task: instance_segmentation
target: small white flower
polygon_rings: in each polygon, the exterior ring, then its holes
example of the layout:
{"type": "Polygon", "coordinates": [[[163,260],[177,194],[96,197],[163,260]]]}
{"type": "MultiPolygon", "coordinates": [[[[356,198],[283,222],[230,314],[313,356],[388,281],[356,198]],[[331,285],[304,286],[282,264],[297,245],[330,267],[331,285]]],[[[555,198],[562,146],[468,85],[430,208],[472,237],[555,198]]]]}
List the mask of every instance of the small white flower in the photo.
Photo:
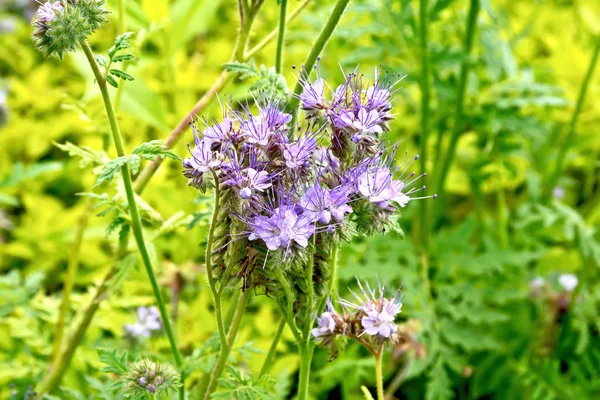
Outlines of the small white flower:
{"type": "Polygon", "coordinates": [[[530,285],[531,289],[536,290],[537,290],[543,287],[545,283],[545,279],[541,277],[538,276],[531,281],[530,285]]]}
{"type": "Polygon", "coordinates": [[[558,279],[559,284],[567,291],[570,292],[575,289],[578,284],[578,279],[576,275],[572,274],[561,274],[558,279]]]}

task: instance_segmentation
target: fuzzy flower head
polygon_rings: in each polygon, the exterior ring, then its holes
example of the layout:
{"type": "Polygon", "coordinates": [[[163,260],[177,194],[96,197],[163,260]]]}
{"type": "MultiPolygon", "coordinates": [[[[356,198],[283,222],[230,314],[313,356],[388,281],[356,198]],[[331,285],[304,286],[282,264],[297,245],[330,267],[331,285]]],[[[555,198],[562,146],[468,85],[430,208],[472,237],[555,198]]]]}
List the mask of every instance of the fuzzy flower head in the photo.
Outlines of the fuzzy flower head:
{"type": "Polygon", "coordinates": [[[578,283],[578,279],[576,275],[572,274],[561,274],[558,278],[559,283],[567,292],[571,292],[577,287],[578,283]]]}
{"type": "Polygon", "coordinates": [[[33,39],[37,48],[45,57],[57,56],[62,59],[64,54],[75,51],[89,36],[107,22],[105,6],[105,0],[64,0],[42,3],[32,23],[35,28],[33,39]]]}
{"type": "Polygon", "coordinates": [[[123,392],[125,397],[142,398],[154,398],[174,390],[181,386],[180,375],[174,367],[167,363],[160,363],[154,362],[148,359],[142,359],[129,365],[128,372],[123,378],[123,392]]]}
{"type": "Polygon", "coordinates": [[[153,306],[149,307],[140,306],[137,311],[137,322],[133,324],[125,324],[125,330],[127,335],[137,338],[147,338],[151,336],[152,332],[159,331],[162,327],[162,325],[159,312],[157,308],[153,306]]]}

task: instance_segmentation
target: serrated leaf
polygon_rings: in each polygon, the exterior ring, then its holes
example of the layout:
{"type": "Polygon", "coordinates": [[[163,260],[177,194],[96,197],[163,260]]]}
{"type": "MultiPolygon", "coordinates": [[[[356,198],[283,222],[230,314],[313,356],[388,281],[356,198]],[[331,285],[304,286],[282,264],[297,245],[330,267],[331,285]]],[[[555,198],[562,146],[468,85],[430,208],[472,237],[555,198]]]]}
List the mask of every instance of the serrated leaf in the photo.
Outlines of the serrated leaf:
{"type": "Polygon", "coordinates": [[[438,359],[429,374],[429,379],[426,390],[426,400],[440,400],[451,399],[455,397],[450,380],[441,358],[438,359]]]}
{"type": "Polygon", "coordinates": [[[115,39],[115,43],[108,51],[108,55],[110,59],[114,61],[114,57],[118,51],[131,47],[130,39],[134,34],[134,32],[127,32],[120,35],[115,39]]]}
{"type": "Polygon", "coordinates": [[[70,142],[66,142],[62,144],[54,142],[54,145],[60,149],[68,153],[69,156],[74,157],[80,157],[81,159],[79,165],[82,169],[90,165],[101,165],[107,162],[109,159],[108,155],[103,151],[99,151],[91,148],[87,146],[78,146],[70,142]]]}
{"type": "Polygon", "coordinates": [[[114,62],[122,62],[130,60],[134,58],[135,58],[133,54],[122,54],[124,55],[119,55],[115,56],[112,60],[114,62]]]}
{"type": "Polygon", "coordinates": [[[144,159],[151,160],[158,156],[162,158],[170,158],[176,160],[180,160],[179,156],[170,150],[166,148],[160,140],[154,140],[147,142],[143,143],[135,148],[131,153],[144,159]]]}
{"type": "Polygon", "coordinates": [[[135,78],[131,75],[121,70],[117,69],[110,69],[109,72],[110,74],[115,76],[121,79],[128,81],[133,81],[134,79],[135,78]]]}
{"type": "Polygon", "coordinates": [[[110,76],[112,75],[107,75],[106,78],[107,82],[112,86],[116,88],[118,88],[118,84],[114,77],[110,76]]]}
{"type": "Polygon", "coordinates": [[[123,375],[128,372],[127,363],[128,353],[125,351],[119,355],[117,348],[111,350],[98,348],[97,351],[99,358],[101,362],[107,365],[107,366],[101,368],[102,372],[110,373],[114,373],[119,375],[123,375]]]}
{"type": "Polygon", "coordinates": [[[108,59],[102,55],[98,54],[96,54],[95,57],[96,60],[99,65],[103,67],[107,67],[108,63],[108,59]]]}
{"type": "Polygon", "coordinates": [[[127,164],[130,158],[126,156],[122,156],[112,160],[105,164],[96,181],[95,186],[98,186],[104,182],[110,182],[114,177],[120,170],[122,166],[127,164]]]}

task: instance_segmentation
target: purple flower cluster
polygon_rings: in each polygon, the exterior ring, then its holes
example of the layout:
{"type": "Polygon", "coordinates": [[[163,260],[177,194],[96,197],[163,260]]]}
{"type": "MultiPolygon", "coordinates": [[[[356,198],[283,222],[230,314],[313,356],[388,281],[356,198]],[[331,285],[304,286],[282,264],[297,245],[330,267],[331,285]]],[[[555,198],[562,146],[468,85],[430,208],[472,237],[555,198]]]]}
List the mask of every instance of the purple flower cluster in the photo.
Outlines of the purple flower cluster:
{"type": "MultiPolygon", "coordinates": [[[[303,90],[298,99],[305,116],[296,118],[302,122],[298,124],[291,115],[299,110],[287,110],[288,105],[276,100],[265,99],[256,102],[254,112],[248,104],[236,110],[230,105],[225,108],[223,122],[201,120],[193,123],[194,147],[190,147],[190,157],[183,160],[184,173],[190,185],[204,189],[208,181],[234,192],[242,206],[234,215],[245,224],[242,235],[255,243],[262,243],[270,251],[283,250],[284,254],[307,247],[313,234],[332,233],[357,221],[385,221],[408,202],[422,197],[415,197],[415,192],[425,189],[412,184],[424,175],[415,176],[407,171],[417,157],[406,157],[396,166],[394,148],[387,148],[381,136],[388,129],[388,122],[394,117],[391,113],[391,97],[399,78],[386,74],[380,75],[373,84],[363,83],[362,76],[355,73],[348,74],[343,84],[333,91],[321,77],[312,82],[303,71],[299,76],[303,90]]],[[[359,232],[368,230],[356,225],[359,232]]]]}
{"type": "Polygon", "coordinates": [[[137,311],[137,322],[133,324],[125,324],[125,331],[127,335],[136,338],[149,338],[153,331],[157,331],[161,329],[162,325],[159,312],[157,308],[153,306],[149,307],[140,306],[137,311]]]}

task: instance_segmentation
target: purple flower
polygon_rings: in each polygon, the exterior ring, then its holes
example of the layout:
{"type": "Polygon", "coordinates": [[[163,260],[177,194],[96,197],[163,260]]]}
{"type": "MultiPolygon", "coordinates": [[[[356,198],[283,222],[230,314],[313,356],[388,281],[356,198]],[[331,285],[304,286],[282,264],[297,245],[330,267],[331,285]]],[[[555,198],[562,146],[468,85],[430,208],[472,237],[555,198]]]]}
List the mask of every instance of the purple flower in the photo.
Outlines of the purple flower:
{"type": "Polygon", "coordinates": [[[336,311],[334,310],[330,300],[328,298],[327,305],[327,311],[323,312],[317,319],[317,327],[311,330],[311,334],[316,338],[320,338],[324,336],[330,335],[335,333],[336,324],[336,320],[335,318],[337,315],[336,311]]]}
{"type": "Polygon", "coordinates": [[[300,168],[308,165],[308,162],[317,146],[316,138],[308,137],[304,137],[293,143],[288,143],[283,145],[284,148],[283,153],[287,167],[294,169],[300,168]]]}
{"type": "Polygon", "coordinates": [[[378,291],[373,291],[367,283],[366,290],[357,278],[358,284],[362,294],[362,297],[352,292],[359,303],[353,303],[346,300],[340,300],[343,305],[359,311],[365,314],[361,319],[361,325],[363,330],[360,334],[361,336],[365,334],[382,339],[389,339],[397,330],[397,326],[395,323],[396,316],[401,312],[402,306],[402,301],[398,295],[390,298],[386,298],[385,291],[385,287],[378,283],[378,291]]]}
{"type": "Polygon", "coordinates": [[[250,198],[254,190],[261,192],[270,187],[271,187],[270,176],[266,171],[258,171],[252,168],[248,168],[244,171],[245,173],[245,177],[243,177],[240,183],[241,188],[240,191],[240,197],[246,199],[250,198]]]}
{"type": "Polygon", "coordinates": [[[37,16],[39,21],[44,22],[49,22],[53,21],[56,17],[56,12],[61,12],[65,9],[60,1],[53,2],[47,2],[40,6],[37,12],[37,16]]]}
{"type": "Polygon", "coordinates": [[[274,104],[268,104],[261,108],[260,107],[259,115],[266,123],[271,129],[276,130],[280,129],[286,125],[291,122],[292,118],[291,114],[286,113],[279,110],[274,104]]]}
{"type": "Polygon", "coordinates": [[[262,239],[269,250],[285,249],[287,252],[294,243],[303,248],[307,247],[309,238],[314,232],[314,226],[312,221],[305,216],[300,215],[294,211],[293,207],[280,207],[269,217],[260,215],[248,222],[251,232],[248,238],[250,240],[262,239]]]}
{"type": "Polygon", "coordinates": [[[192,158],[185,158],[182,163],[184,168],[192,171],[194,176],[200,175],[210,170],[218,167],[221,163],[215,156],[211,149],[211,141],[205,137],[197,142],[195,148],[190,151],[192,158]]]}
{"type": "Polygon", "coordinates": [[[347,205],[348,199],[344,189],[340,188],[333,190],[322,188],[318,184],[308,189],[302,198],[300,204],[306,216],[323,224],[328,224],[332,218],[339,223],[343,220],[345,214],[351,212],[352,208],[347,205]]]}
{"type": "Polygon", "coordinates": [[[206,128],[204,132],[204,138],[207,138],[211,143],[215,143],[220,144],[230,142],[232,138],[234,130],[234,120],[230,118],[225,117],[222,122],[213,125],[206,128]]]}
{"type": "Polygon", "coordinates": [[[391,94],[389,89],[377,85],[373,85],[367,89],[365,94],[367,102],[367,107],[371,110],[377,110],[385,113],[391,109],[391,104],[389,100],[391,94]]]}
{"type": "Polygon", "coordinates": [[[155,331],[160,330],[162,326],[159,313],[156,307],[146,307],[140,306],[137,311],[137,322],[133,324],[125,324],[125,330],[127,334],[133,337],[150,337],[152,332],[155,331]]]}
{"type": "Polygon", "coordinates": [[[404,182],[400,180],[393,180],[391,173],[387,168],[374,167],[370,168],[359,177],[357,181],[357,188],[358,192],[370,201],[382,208],[386,208],[389,201],[393,201],[402,207],[406,206],[410,198],[407,194],[403,193],[404,182]]]}
{"type": "Polygon", "coordinates": [[[324,87],[324,81],[321,77],[313,83],[306,81],[300,81],[302,86],[303,90],[299,97],[301,102],[302,109],[309,111],[319,110],[325,108],[324,87]]]}
{"type": "Polygon", "coordinates": [[[241,127],[246,137],[246,142],[252,144],[257,145],[261,147],[266,147],[272,134],[272,131],[268,124],[262,118],[258,117],[251,116],[250,119],[243,122],[241,127]]]}

